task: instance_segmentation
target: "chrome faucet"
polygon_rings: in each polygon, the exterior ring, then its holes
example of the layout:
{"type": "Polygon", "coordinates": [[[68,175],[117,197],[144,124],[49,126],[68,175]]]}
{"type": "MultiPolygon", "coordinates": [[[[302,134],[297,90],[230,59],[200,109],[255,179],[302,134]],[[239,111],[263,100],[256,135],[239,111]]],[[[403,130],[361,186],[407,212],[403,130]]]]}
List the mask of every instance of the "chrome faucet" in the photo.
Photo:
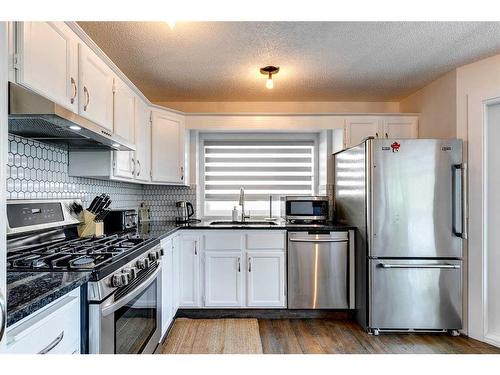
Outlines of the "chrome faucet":
{"type": "Polygon", "coordinates": [[[241,207],[242,212],[241,213],[241,222],[245,222],[245,219],[250,217],[245,215],[245,194],[244,187],[240,187],[240,191],[239,204],[241,207]]]}

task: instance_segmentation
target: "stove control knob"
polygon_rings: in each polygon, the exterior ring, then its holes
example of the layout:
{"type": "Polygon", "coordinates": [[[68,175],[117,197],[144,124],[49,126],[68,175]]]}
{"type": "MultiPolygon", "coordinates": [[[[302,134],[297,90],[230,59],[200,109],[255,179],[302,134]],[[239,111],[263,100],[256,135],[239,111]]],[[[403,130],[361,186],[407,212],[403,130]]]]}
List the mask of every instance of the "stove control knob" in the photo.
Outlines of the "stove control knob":
{"type": "Polygon", "coordinates": [[[129,284],[129,278],[127,274],[125,274],[121,273],[123,274],[119,275],[120,276],[122,281],[122,285],[125,286],[129,284]]]}
{"type": "Polygon", "coordinates": [[[145,259],[138,260],[136,263],[137,268],[141,270],[143,270],[149,268],[149,259],[147,258],[143,258],[145,259]]]}
{"type": "Polygon", "coordinates": [[[163,256],[164,254],[163,249],[162,249],[155,251],[157,259],[160,259],[162,255],[163,256]]]}
{"type": "Polygon", "coordinates": [[[150,252],[148,255],[150,261],[155,262],[153,261],[157,260],[157,256],[156,252],[150,252]]]}
{"type": "Polygon", "coordinates": [[[123,280],[121,276],[121,275],[117,274],[119,275],[113,275],[112,279],[111,280],[111,285],[114,287],[119,287],[123,286],[123,280]]]}
{"type": "Polygon", "coordinates": [[[136,278],[136,272],[135,268],[125,268],[122,272],[123,274],[127,276],[129,281],[130,281],[136,278]]]}

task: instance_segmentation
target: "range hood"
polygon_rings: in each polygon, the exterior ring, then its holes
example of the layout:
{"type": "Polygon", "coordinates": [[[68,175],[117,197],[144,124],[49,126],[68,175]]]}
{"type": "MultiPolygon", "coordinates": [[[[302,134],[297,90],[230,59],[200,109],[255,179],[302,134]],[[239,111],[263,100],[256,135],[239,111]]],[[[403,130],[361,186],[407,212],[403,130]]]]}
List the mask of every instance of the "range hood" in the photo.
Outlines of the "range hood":
{"type": "Polygon", "coordinates": [[[113,134],[107,129],[85,118],[34,92],[9,81],[9,113],[8,117],[9,133],[46,143],[65,145],[71,150],[107,150],[134,151],[135,146],[123,138],[113,134]]]}

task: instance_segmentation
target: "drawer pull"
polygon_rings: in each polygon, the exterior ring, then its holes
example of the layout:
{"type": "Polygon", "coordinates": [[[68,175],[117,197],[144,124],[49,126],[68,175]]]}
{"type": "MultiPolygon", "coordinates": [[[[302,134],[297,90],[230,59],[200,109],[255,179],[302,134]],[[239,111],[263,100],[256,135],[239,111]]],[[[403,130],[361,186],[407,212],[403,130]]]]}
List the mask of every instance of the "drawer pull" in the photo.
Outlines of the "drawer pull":
{"type": "Polygon", "coordinates": [[[63,340],[64,336],[64,331],[62,331],[48,346],[41,350],[38,354],[46,354],[50,352],[53,349],[63,340]]]}
{"type": "Polygon", "coordinates": [[[378,266],[382,268],[405,268],[426,269],[460,269],[460,265],[446,264],[393,264],[379,263],[378,266]]]}

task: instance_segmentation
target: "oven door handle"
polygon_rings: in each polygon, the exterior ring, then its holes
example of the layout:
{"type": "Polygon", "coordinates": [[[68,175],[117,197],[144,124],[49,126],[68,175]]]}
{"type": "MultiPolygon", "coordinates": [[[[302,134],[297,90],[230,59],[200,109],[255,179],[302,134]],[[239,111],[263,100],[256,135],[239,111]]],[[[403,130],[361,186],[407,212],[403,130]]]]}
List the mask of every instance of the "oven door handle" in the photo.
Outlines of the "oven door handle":
{"type": "Polygon", "coordinates": [[[148,278],[135,289],[117,301],[113,302],[111,305],[107,306],[102,309],[102,316],[106,316],[114,312],[125,305],[132,300],[138,295],[144,291],[157,277],[161,270],[161,264],[148,278]]]}
{"type": "Polygon", "coordinates": [[[317,239],[297,238],[290,238],[289,241],[294,242],[302,242],[319,243],[324,242],[322,243],[341,242],[347,242],[347,239],[317,239]]]}

